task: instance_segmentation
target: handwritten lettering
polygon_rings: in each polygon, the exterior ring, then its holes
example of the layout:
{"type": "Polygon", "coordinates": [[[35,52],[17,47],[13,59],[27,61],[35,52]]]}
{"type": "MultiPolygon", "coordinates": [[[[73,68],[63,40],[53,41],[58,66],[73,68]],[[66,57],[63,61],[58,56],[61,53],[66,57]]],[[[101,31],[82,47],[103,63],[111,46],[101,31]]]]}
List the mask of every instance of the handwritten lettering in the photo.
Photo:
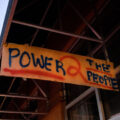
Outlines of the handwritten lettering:
{"type": "Polygon", "coordinates": [[[94,66],[95,68],[95,69],[106,72],[110,72],[110,65],[108,64],[100,64],[90,59],[86,59],[86,60],[90,66],[94,66]]]}
{"type": "Polygon", "coordinates": [[[18,57],[20,55],[20,50],[18,48],[9,48],[9,65],[11,67],[11,64],[12,64],[12,58],[18,57]],[[13,52],[13,50],[16,54],[15,55],[12,55],[13,52]],[[17,53],[16,52],[17,52],[17,53]]]}
{"type": "MultiPolygon", "coordinates": [[[[7,54],[4,56],[8,56],[7,60],[7,66],[5,62],[4,64],[4,68],[3,69],[4,73],[8,74],[11,76],[19,76],[23,77],[28,75],[28,78],[31,78],[30,77],[39,79],[41,77],[46,80],[51,79],[49,80],[60,81],[65,80],[65,82],[73,83],[77,84],[81,84],[85,85],[92,86],[109,89],[118,89],[117,80],[113,78],[114,76],[114,72],[112,64],[110,62],[106,62],[101,60],[97,60],[95,59],[82,56],[82,57],[77,56],[65,53],[58,55],[59,53],[49,50],[41,49],[33,47],[33,49],[31,48],[27,50],[25,46],[25,49],[24,50],[24,46],[18,45],[19,46],[12,45],[14,46],[7,46],[7,50],[8,50],[7,54]],[[39,51],[41,52],[38,51],[38,54],[36,54],[36,50],[41,50],[39,51]],[[48,54],[45,53],[49,52],[48,53],[48,54]]],[[[2,49],[5,51],[6,53],[6,49],[2,49]]]]}
{"type": "Polygon", "coordinates": [[[66,73],[63,67],[63,63],[60,61],[56,60],[56,71],[59,72],[59,69],[62,70],[64,76],[66,73]]]}
{"type": "MultiPolygon", "coordinates": [[[[29,67],[30,64],[33,64],[34,67],[38,67],[37,66],[42,69],[44,69],[48,71],[51,71],[51,67],[53,59],[52,57],[48,57],[46,56],[40,55],[40,57],[35,57],[34,53],[31,53],[31,54],[26,51],[22,52],[19,52],[21,51],[17,48],[11,48],[7,49],[9,50],[9,67],[12,67],[12,63],[13,59],[19,58],[19,64],[22,68],[26,68],[29,67]],[[26,59],[25,61],[24,63],[24,59],[26,59]]],[[[56,65],[56,72],[58,72],[58,73],[62,71],[62,72],[65,77],[66,73],[64,68],[64,64],[60,61],[58,60],[54,60],[54,61],[56,65]]]]}
{"type": "Polygon", "coordinates": [[[100,76],[102,75],[98,75],[98,74],[91,71],[87,71],[87,76],[89,81],[96,83],[98,83],[108,86],[110,86],[115,89],[118,89],[117,82],[117,80],[110,77],[106,75],[100,76]]]}
{"type": "Polygon", "coordinates": [[[19,64],[24,68],[29,66],[31,59],[29,54],[25,51],[21,54],[19,64]],[[28,60],[26,64],[23,64],[23,62],[25,55],[28,59],[26,60],[28,60]]]}

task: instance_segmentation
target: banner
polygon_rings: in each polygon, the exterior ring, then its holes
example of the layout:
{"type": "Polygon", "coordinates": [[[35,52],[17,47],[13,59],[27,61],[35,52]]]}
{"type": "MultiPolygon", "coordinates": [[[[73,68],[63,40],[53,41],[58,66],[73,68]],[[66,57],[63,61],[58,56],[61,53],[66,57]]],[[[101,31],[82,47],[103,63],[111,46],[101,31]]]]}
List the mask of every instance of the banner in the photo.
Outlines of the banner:
{"type": "Polygon", "coordinates": [[[21,45],[15,44],[9,43],[11,44],[7,44],[3,45],[2,57],[1,74],[6,76],[19,77],[35,79],[46,80],[59,82],[76,84],[80,85],[91,86],[99,88],[107,89],[112,90],[117,90],[118,88],[117,80],[115,78],[115,73],[113,65],[113,63],[102,60],[96,59],[89,57],[67,53],[37,47],[26,45],[21,45]]]}

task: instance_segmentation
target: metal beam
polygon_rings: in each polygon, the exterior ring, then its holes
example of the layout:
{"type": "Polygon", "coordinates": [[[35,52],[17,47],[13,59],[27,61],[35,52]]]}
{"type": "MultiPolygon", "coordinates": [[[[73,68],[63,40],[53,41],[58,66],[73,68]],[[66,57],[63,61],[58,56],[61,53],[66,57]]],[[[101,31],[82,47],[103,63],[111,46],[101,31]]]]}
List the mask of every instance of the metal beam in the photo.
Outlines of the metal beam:
{"type": "MultiPolygon", "coordinates": [[[[17,104],[13,101],[12,102],[14,106],[15,106],[18,111],[21,111],[17,104]]],[[[29,119],[23,114],[20,115],[25,119],[23,120],[31,120],[29,119]]]]}
{"type": "MultiPolygon", "coordinates": [[[[11,83],[8,89],[7,93],[9,93],[16,79],[17,78],[13,78],[11,83]]],[[[2,102],[1,103],[0,108],[1,110],[6,99],[6,97],[4,97],[2,102]]]]}
{"type": "Polygon", "coordinates": [[[115,33],[119,31],[120,27],[120,26],[117,26],[108,36],[103,42],[104,43],[99,44],[93,51],[89,53],[90,56],[94,56],[92,55],[96,54],[96,52],[100,50],[101,46],[102,48],[106,43],[107,42],[113,37],[115,33]]]}
{"type": "MultiPolygon", "coordinates": [[[[0,119],[1,120],[14,120],[12,119],[7,119],[4,118],[0,119]]],[[[13,119],[16,120],[24,120],[22,119],[13,119]]]]}
{"type": "MultiPolygon", "coordinates": [[[[101,7],[99,11],[98,9],[98,15],[102,13],[102,12],[108,4],[110,1],[111,0],[107,0],[102,6],[102,9],[101,7]]],[[[80,40],[79,37],[68,51],[71,52],[73,48],[77,45],[80,40]]],[[[96,19],[96,17],[94,17],[92,21],[90,23],[92,24],[96,19]]],[[[85,32],[82,32],[82,36],[84,33],[85,32]]]]}
{"type": "Polygon", "coordinates": [[[73,5],[69,0],[69,5],[75,12],[83,21],[88,27],[96,36],[97,38],[102,40],[102,38],[97,32],[88,22],[81,14],[73,5]]]}
{"type": "Polygon", "coordinates": [[[101,43],[104,41],[97,39],[96,39],[89,37],[79,35],[72,33],[70,33],[58,30],[50,28],[44,27],[41,26],[28,23],[16,20],[12,20],[12,24],[13,23],[21,25],[30,27],[43,30],[55,33],[68,36],[71,37],[79,38],[89,41],[98,42],[96,43],[101,43]]]}
{"type": "Polygon", "coordinates": [[[88,89],[75,99],[66,106],[66,110],[70,108],[81,100],[83,99],[90,94],[95,91],[95,88],[92,87],[88,89]]]}
{"type": "Polygon", "coordinates": [[[105,45],[103,45],[103,50],[106,61],[110,62],[110,61],[107,49],[105,45]]]}
{"type": "Polygon", "coordinates": [[[20,13],[21,12],[25,9],[31,6],[40,0],[33,0],[35,1],[30,1],[30,3],[26,3],[28,4],[24,6],[15,12],[15,15],[20,13]]]}
{"type": "Polygon", "coordinates": [[[61,16],[62,18],[61,13],[61,7],[60,9],[61,5],[61,1],[57,0],[57,4],[58,12],[58,22],[60,30],[64,30],[63,29],[62,21],[61,16]]]}
{"type": "Polygon", "coordinates": [[[118,65],[115,69],[115,74],[118,75],[116,74],[120,73],[120,65],[118,65]]]}
{"type": "Polygon", "coordinates": [[[95,87],[96,100],[97,101],[98,109],[100,120],[105,120],[105,115],[103,106],[100,94],[99,90],[96,88],[95,87]]]}
{"type": "MultiPolygon", "coordinates": [[[[8,21],[4,34],[2,42],[3,45],[6,41],[8,34],[12,21],[15,10],[18,2],[18,0],[13,0],[12,7],[11,8],[10,15],[8,19],[8,21]]],[[[16,78],[13,78],[12,82],[10,86],[11,87],[9,87],[7,92],[9,92],[11,89],[14,82],[16,78]]],[[[0,106],[0,110],[1,109],[6,99],[7,98],[4,98],[0,106]]],[[[2,52],[2,48],[0,48],[0,57],[1,59],[2,52]]]]}
{"type": "Polygon", "coordinates": [[[36,80],[32,80],[33,82],[42,94],[46,99],[47,97],[47,95],[46,94],[39,85],[36,80]]]}
{"type": "Polygon", "coordinates": [[[4,97],[15,98],[19,98],[26,99],[39,100],[47,100],[47,98],[41,97],[29,96],[18,95],[6,94],[0,94],[0,97],[4,97]]]}
{"type": "Polygon", "coordinates": [[[99,14],[103,13],[102,12],[110,2],[112,0],[106,0],[102,7],[98,13],[99,14]]]}
{"type": "Polygon", "coordinates": [[[26,111],[12,111],[4,110],[0,110],[0,113],[2,113],[6,114],[4,113],[9,114],[27,114],[40,115],[46,115],[47,113],[36,112],[26,111]]]}
{"type": "MultiPolygon", "coordinates": [[[[48,12],[50,7],[51,7],[53,0],[50,0],[50,1],[46,10],[45,11],[43,16],[40,22],[40,25],[42,25],[48,12]]],[[[30,45],[32,45],[34,41],[35,40],[37,35],[39,31],[39,29],[37,29],[33,36],[32,41],[31,39],[30,45]]]]}

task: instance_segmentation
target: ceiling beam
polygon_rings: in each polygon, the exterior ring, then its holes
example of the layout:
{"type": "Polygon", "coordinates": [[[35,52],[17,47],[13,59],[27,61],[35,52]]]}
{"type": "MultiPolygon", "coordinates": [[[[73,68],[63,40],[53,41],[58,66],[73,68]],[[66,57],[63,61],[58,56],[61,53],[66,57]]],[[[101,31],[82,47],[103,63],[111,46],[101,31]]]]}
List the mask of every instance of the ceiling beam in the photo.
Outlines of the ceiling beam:
{"type": "MultiPolygon", "coordinates": [[[[3,37],[2,43],[1,47],[4,43],[6,43],[7,38],[8,34],[12,21],[15,11],[18,1],[19,0],[13,0],[13,1],[10,13],[7,24],[5,30],[3,37]]],[[[16,78],[13,78],[13,79],[10,86],[8,90],[8,93],[10,91],[14,82],[16,78]]],[[[0,106],[0,110],[1,109],[6,99],[7,98],[4,98],[0,106]]],[[[0,59],[2,55],[2,46],[0,49],[0,59]]]]}
{"type": "MultiPolygon", "coordinates": [[[[14,120],[12,119],[8,119],[2,118],[4,119],[0,119],[1,120],[14,120]]],[[[13,119],[16,120],[24,120],[22,119],[13,119]]]]}
{"type": "Polygon", "coordinates": [[[0,110],[0,113],[13,114],[28,114],[41,115],[46,115],[47,113],[36,112],[26,111],[12,111],[8,110],[10,111],[6,110],[0,110]]]}
{"type": "MultiPolygon", "coordinates": [[[[16,107],[17,111],[21,111],[17,104],[16,105],[15,101],[12,101],[13,105],[16,107]]],[[[23,114],[20,115],[22,116],[24,120],[31,120],[28,118],[23,114]]]]}
{"type": "Polygon", "coordinates": [[[33,82],[42,94],[46,99],[47,97],[47,95],[46,94],[39,85],[36,80],[32,80],[33,82]]]}
{"type": "Polygon", "coordinates": [[[47,98],[43,97],[28,96],[19,95],[7,94],[0,94],[0,97],[4,97],[15,98],[19,98],[26,99],[39,100],[47,100],[47,98]]]}
{"type": "Polygon", "coordinates": [[[92,56],[96,54],[100,49],[100,48],[104,47],[104,46],[106,43],[107,42],[113,37],[116,33],[117,32],[120,30],[120,26],[117,26],[108,36],[103,42],[104,43],[99,44],[95,49],[88,54],[88,55],[92,56]]]}
{"type": "Polygon", "coordinates": [[[29,23],[24,22],[16,20],[12,20],[12,24],[13,23],[25,26],[33,28],[40,29],[42,30],[51,32],[59,34],[64,35],[71,37],[73,37],[83,39],[89,41],[100,43],[104,42],[103,41],[98,39],[96,39],[89,37],[79,35],[72,33],[62,31],[50,28],[37,25],[36,25],[29,23]]]}
{"type": "Polygon", "coordinates": [[[16,11],[15,14],[16,15],[22,12],[29,7],[30,7],[35,4],[35,3],[39,1],[40,0],[32,0],[34,1],[30,1],[29,5],[28,3],[24,6],[16,11]]]}
{"type": "Polygon", "coordinates": [[[102,36],[91,26],[93,25],[90,25],[86,19],[85,20],[85,16],[84,18],[83,16],[77,9],[77,7],[76,9],[70,1],[69,0],[69,5],[75,12],[82,20],[88,27],[95,35],[97,38],[102,40],[102,36]]]}
{"type": "MultiPolygon", "coordinates": [[[[11,83],[7,91],[7,93],[9,93],[16,79],[17,78],[13,78],[11,83]]],[[[3,106],[6,99],[6,97],[4,97],[0,105],[0,109],[2,109],[3,106]]]]}
{"type": "MultiPolygon", "coordinates": [[[[40,25],[42,25],[44,21],[49,10],[53,2],[53,0],[50,0],[50,1],[47,8],[46,9],[42,18],[40,21],[40,25]]],[[[30,43],[30,45],[32,45],[37,36],[38,32],[39,34],[39,29],[37,29],[34,34],[32,39],[30,43]]]]}

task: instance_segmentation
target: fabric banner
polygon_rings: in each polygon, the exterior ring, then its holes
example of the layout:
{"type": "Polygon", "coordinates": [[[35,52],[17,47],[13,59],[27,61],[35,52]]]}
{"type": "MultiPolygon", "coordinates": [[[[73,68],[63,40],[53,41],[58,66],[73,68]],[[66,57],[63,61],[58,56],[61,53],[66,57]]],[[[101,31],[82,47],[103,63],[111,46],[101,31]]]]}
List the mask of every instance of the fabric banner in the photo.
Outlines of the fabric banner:
{"type": "Polygon", "coordinates": [[[48,49],[42,48],[26,45],[21,45],[10,43],[8,44],[3,45],[2,58],[1,70],[1,74],[5,76],[18,77],[28,78],[35,79],[46,80],[59,82],[76,84],[81,85],[90,86],[111,90],[118,90],[118,86],[117,81],[115,78],[115,74],[114,67],[112,62],[108,62],[104,60],[95,59],[91,57],[89,57],[67,53],[57,51],[48,49]]]}

